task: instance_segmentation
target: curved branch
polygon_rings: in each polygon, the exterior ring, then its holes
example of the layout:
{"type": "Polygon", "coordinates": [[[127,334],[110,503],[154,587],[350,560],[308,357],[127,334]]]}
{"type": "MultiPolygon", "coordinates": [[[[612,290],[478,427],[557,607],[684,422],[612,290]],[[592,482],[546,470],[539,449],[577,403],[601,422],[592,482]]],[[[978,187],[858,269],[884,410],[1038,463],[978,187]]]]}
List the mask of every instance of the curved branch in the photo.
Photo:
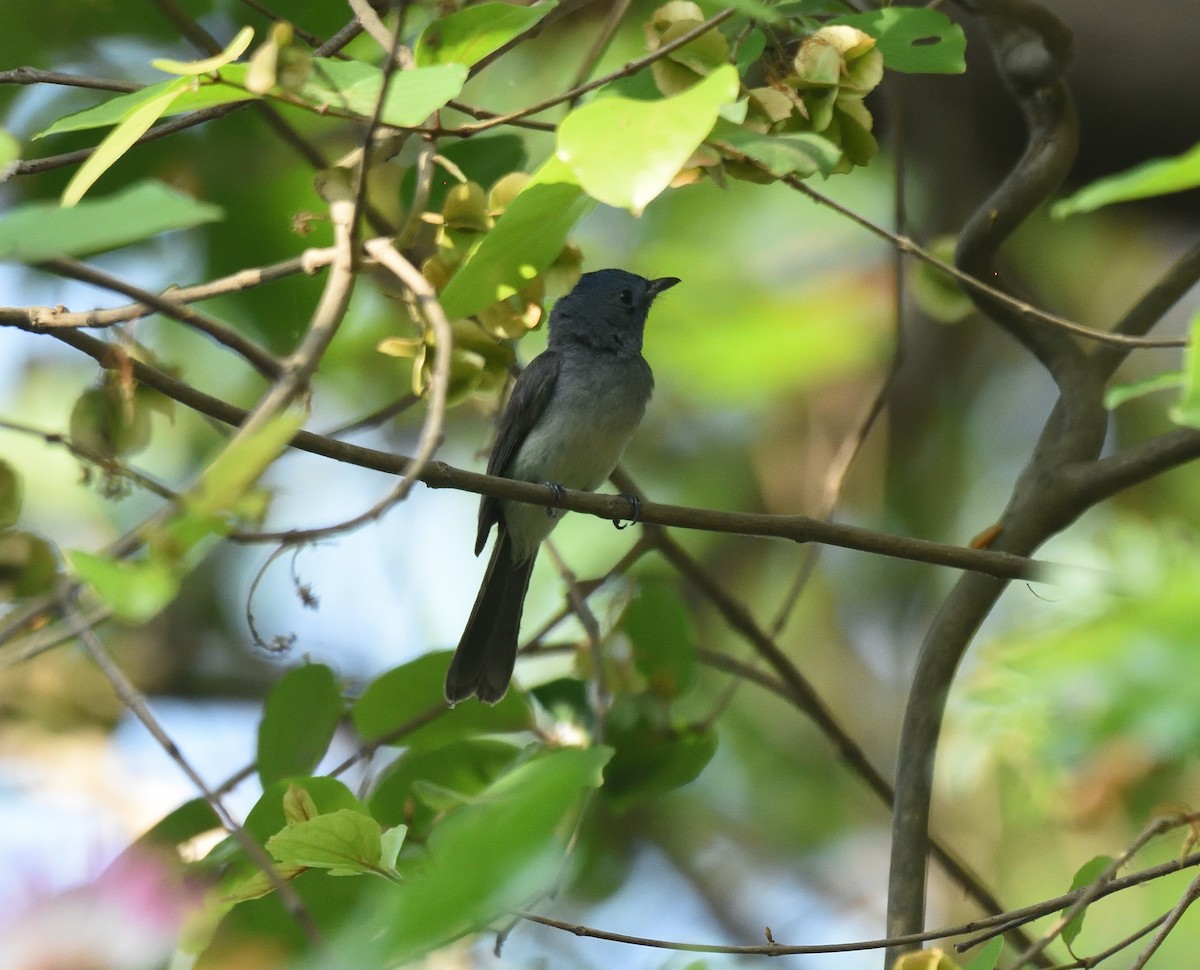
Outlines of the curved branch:
{"type": "MultiPolygon", "coordinates": [[[[1041,202],[1056,190],[1073,160],[1076,146],[1076,119],[1063,77],[1069,57],[1070,34],[1050,15],[1028,0],[981,0],[970,5],[985,14],[997,65],[1024,112],[1029,131],[1029,145],[1014,169],[963,228],[955,258],[960,268],[975,278],[993,278],[995,258],[1002,244],[1041,202]]],[[[964,652],[1007,585],[1002,579],[972,573],[961,577],[932,624],[921,647],[905,711],[897,765],[887,931],[893,937],[919,931],[924,923],[933,769],[947,697],[964,652]]],[[[1085,507],[1058,474],[1065,465],[1095,459],[1102,445],[1108,417],[1101,404],[1103,384],[1078,345],[1064,332],[1035,325],[1004,301],[973,289],[970,294],[979,308],[1036,356],[1060,387],[1060,399],[1003,515],[996,548],[1025,555],[1074,520],[1085,507]]],[[[908,947],[894,947],[888,952],[888,965],[893,964],[908,947]]]]}

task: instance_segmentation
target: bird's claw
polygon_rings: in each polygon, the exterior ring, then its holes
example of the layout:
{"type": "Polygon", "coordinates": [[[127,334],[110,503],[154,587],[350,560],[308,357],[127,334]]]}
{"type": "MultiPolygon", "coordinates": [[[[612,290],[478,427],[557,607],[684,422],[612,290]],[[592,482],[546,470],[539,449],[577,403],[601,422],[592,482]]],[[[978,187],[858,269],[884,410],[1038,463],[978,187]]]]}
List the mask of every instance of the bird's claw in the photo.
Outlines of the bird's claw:
{"type": "Polygon", "coordinates": [[[618,530],[622,530],[630,525],[635,524],[639,521],[641,512],[641,500],[637,495],[631,494],[625,494],[621,496],[628,502],[630,509],[630,513],[627,520],[623,522],[620,518],[614,518],[613,523],[618,530]]]}
{"type": "Polygon", "coordinates": [[[550,502],[546,507],[545,511],[547,516],[551,518],[555,518],[559,511],[558,507],[565,495],[565,487],[560,483],[549,481],[543,483],[550,491],[550,502]]]}

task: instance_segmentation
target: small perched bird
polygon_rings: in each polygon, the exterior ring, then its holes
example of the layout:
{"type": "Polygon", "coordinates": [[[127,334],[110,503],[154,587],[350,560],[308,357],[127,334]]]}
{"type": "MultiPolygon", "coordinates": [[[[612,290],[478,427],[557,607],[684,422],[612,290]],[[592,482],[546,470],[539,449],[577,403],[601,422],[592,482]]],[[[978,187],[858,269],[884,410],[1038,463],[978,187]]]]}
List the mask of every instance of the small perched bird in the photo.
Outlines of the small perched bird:
{"type": "MultiPolygon", "coordinates": [[[[680,281],[671,277],[650,280],[621,270],[607,269],[583,275],[571,291],[557,302],[549,318],[548,349],[531,361],[515,382],[487,468],[487,474],[579,490],[594,490],[609,477],[644,413],[653,389],[653,374],[641,353],[646,316],[656,296],[680,281]]],[[[558,522],[551,509],[483,496],[480,505],[475,555],[479,555],[494,524],[499,532],[485,575],[447,674],[444,694],[450,705],[473,696],[493,705],[505,695],[513,672],[524,600],[539,546],[558,522]]]]}

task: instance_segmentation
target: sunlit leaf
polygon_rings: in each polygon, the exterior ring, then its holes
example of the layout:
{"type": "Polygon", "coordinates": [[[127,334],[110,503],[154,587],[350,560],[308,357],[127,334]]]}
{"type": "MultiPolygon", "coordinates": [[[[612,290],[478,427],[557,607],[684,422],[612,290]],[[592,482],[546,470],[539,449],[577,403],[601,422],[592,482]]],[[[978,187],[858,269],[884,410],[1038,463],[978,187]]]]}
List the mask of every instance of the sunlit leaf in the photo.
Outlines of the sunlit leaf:
{"type": "Polygon", "coordinates": [[[266,849],[282,864],[330,869],[334,874],[375,873],[381,870],[382,843],[380,826],[373,818],[353,810],[343,809],[289,825],[266,841],[266,849]]]}
{"type": "Polygon", "coordinates": [[[164,231],[191,227],[223,218],[221,210],[178,193],[157,182],[140,182],[111,196],[85,201],[68,210],[49,202],[31,202],[16,207],[0,219],[0,260],[12,260],[30,263],[55,258],[87,255],[115,248],[152,237],[164,231]]]}
{"type": "Polygon", "coordinates": [[[284,817],[288,825],[294,824],[314,818],[321,813],[314,799],[308,790],[294,783],[289,783],[283,798],[282,804],[284,817]]]}
{"type": "Polygon", "coordinates": [[[394,869],[400,851],[406,840],[409,826],[401,824],[384,830],[382,834],[380,863],[386,869],[394,869]]]}
{"type": "Polygon", "coordinates": [[[1102,178],[1079,190],[1069,197],[1054,204],[1051,210],[1053,216],[1061,218],[1069,215],[1089,212],[1110,204],[1182,192],[1200,186],[1200,143],[1177,157],[1148,161],[1124,172],[1102,178]]]}
{"type": "Polygon", "coordinates": [[[426,27],[415,44],[413,53],[418,66],[453,63],[471,66],[541,20],[556,4],[548,2],[541,2],[522,7],[504,3],[492,2],[474,5],[433,21],[426,27]]]}
{"type": "MultiPolygon", "coordinates": [[[[383,81],[383,73],[378,67],[359,61],[344,61],[332,58],[312,58],[308,76],[297,89],[287,92],[289,100],[298,99],[317,111],[332,109],[366,117],[373,115],[383,81]]],[[[460,93],[468,70],[461,64],[440,64],[394,73],[390,80],[381,116],[382,123],[400,127],[416,126],[460,93]]],[[[243,87],[248,80],[249,64],[232,64],[220,70],[221,79],[243,87]]],[[[267,95],[283,94],[277,90],[267,95]]]]}
{"type": "Polygon", "coordinates": [[[725,146],[761,164],[773,175],[778,177],[794,173],[804,177],[817,173],[830,174],[843,155],[841,150],[827,138],[811,132],[763,134],[719,118],[706,141],[718,147],[725,146]]]}
{"type": "Polygon", "coordinates": [[[75,205],[102,174],[109,168],[162,116],[170,105],[187,88],[188,80],[181,78],[167,84],[165,88],[154,97],[145,101],[125,116],[109,135],[105,137],[74,175],[62,193],[61,205],[68,208],[75,205]]]}
{"type": "Polygon", "coordinates": [[[883,56],[886,68],[899,72],[945,74],[960,74],[965,72],[965,35],[960,27],[939,11],[917,6],[888,6],[880,9],[838,18],[829,23],[852,25],[877,39],[877,48],[883,56]]]}
{"type": "Polygon", "coordinates": [[[767,0],[729,0],[728,6],[757,21],[765,23],[777,23],[783,19],[767,0]]]}
{"type": "Polygon", "coordinates": [[[739,83],[735,68],[726,64],[681,94],[654,102],[614,97],[602,97],[570,113],[558,126],[557,155],[571,170],[588,194],[604,203],[639,213],[670,183],[712,129],[720,107],[736,99],[739,83]]]}
{"type": "MultiPolygon", "coordinates": [[[[160,97],[163,93],[179,84],[179,78],[153,84],[135,92],[119,95],[92,107],[64,116],[36,135],[35,139],[57,134],[118,124],[137,108],[160,97]]],[[[171,116],[233,102],[253,99],[255,95],[239,87],[200,79],[199,83],[187,85],[167,107],[163,116],[171,116]]]]}
{"type": "Polygon", "coordinates": [[[116,559],[79,550],[66,552],[69,565],[79,577],[90,585],[115,615],[131,623],[145,622],[160,612],[178,594],[179,578],[171,565],[156,557],[138,561],[116,559]]]}
{"type": "Polygon", "coordinates": [[[958,964],[944,951],[939,948],[932,948],[904,954],[894,963],[894,970],[959,970],[958,964]]]}
{"type": "Polygon", "coordinates": [[[20,158],[21,148],[20,142],[6,130],[0,127],[0,182],[4,177],[6,168],[20,158]]]}
{"type": "Polygon", "coordinates": [[[342,714],[342,699],[332,669],[320,664],[306,664],[290,671],[273,687],[266,700],[258,734],[257,769],[264,787],[291,775],[308,775],[315,769],[333,737],[342,714]]]}
{"type": "Polygon", "coordinates": [[[318,814],[329,814],[345,809],[368,815],[366,808],[344,783],[334,778],[318,776],[314,777],[295,777],[274,783],[265,789],[259,799],[247,814],[244,824],[246,831],[262,844],[292,821],[285,811],[285,799],[297,800],[294,789],[302,790],[308,797],[318,814]]]}
{"type": "Polygon", "coordinates": [[[550,267],[561,253],[570,232],[582,216],[594,206],[594,200],[585,194],[571,172],[559,159],[551,157],[532,177],[527,187],[513,199],[495,225],[483,238],[479,246],[459,269],[439,297],[443,307],[450,317],[465,317],[515,293],[529,281],[550,267]]]}
{"type": "Polygon", "coordinates": [[[188,498],[190,509],[201,515],[216,515],[233,510],[238,502],[269,466],[283,451],[304,423],[306,416],[303,411],[293,410],[276,415],[251,434],[237,438],[217,456],[205,471],[188,498]]]}
{"type": "Polygon", "coordinates": [[[1143,379],[1111,387],[1106,392],[1104,402],[1106,408],[1112,410],[1130,401],[1159,391],[1180,388],[1185,384],[1185,374],[1181,371],[1159,373],[1143,379]]]}
{"type": "Polygon", "coordinates": [[[253,28],[246,26],[241,29],[230,44],[220,53],[211,57],[194,61],[186,62],[169,59],[157,59],[152,61],[151,66],[163,72],[187,76],[195,76],[213,72],[241,56],[249,47],[254,35],[253,28]]]}
{"type": "Polygon", "coordinates": [[[1169,413],[1172,420],[1179,424],[1190,427],[1200,427],[1200,312],[1192,321],[1189,333],[1189,344],[1184,356],[1184,384],[1180,397],[1169,413]]]}

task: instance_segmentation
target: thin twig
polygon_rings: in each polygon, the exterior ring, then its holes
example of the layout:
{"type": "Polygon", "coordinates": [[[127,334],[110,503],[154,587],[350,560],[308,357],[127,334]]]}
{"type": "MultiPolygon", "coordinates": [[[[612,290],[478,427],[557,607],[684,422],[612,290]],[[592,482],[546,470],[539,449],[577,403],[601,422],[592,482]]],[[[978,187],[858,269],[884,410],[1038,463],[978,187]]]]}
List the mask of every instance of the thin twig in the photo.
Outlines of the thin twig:
{"type": "Polygon", "coordinates": [[[189,307],[169,296],[160,296],[96,268],[69,259],[53,259],[38,263],[39,267],[49,272],[118,293],[137,301],[142,305],[206,335],[240,356],[264,377],[275,380],[280,374],[280,363],[275,357],[223,322],[189,307]]]}
{"type": "Polygon", "coordinates": [[[1153,938],[1141,952],[1129,970],[1142,970],[1182,918],[1188,908],[1200,898],[1200,875],[1192,880],[1182,897],[1167,915],[1163,922],[1158,928],[1153,938]]]}
{"type": "Polygon", "coordinates": [[[647,55],[629,62],[618,70],[522,109],[447,131],[446,133],[467,136],[537,114],[563,103],[570,102],[583,95],[624,77],[630,76],[698,38],[734,15],[736,11],[732,6],[719,12],[693,29],[647,55]]]}
{"type": "MultiPolygon", "coordinates": [[[[262,267],[244,269],[208,282],[185,287],[169,287],[158,296],[173,305],[188,304],[243,291],[301,273],[311,275],[329,265],[336,256],[336,247],[306,249],[300,256],[262,267]]],[[[61,306],[0,307],[0,326],[15,326],[34,331],[61,327],[100,329],[147,316],[155,312],[152,306],[142,301],[119,307],[72,312],[61,306]]]]}
{"type": "Polygon", "coordinates": [[[1065,928],[1091,904],[1095,901],[1124,865],[1150,841],[1180,824],[1194,824],[1200,816],[1165,816],[1154,820],[1086,886],[1081,894],[1033,944],[1020,954],[1008,970],[1020,970],[1038,958],[1052,942],[1060,936],[1065,928]]]}
{"type": "MultiPolygon", "coordinates": [[[[938,258],[911,238],[891,231],[832,198],[814,189],[798,176],[789,175],[780,180],[818,203],[834,211],[894,245],[902,252],[913,256],[951,277],[968,289],[984,295],[1005,305],[1027,320],[1048,324],[1075,335],[1101,343],[1131,348],[1183,347],[1188,345],[1188,338],[1149,338],[1093,329],[1036,307],[1001,290],[938,258]]],[[[756,161],[727,148],[722,151],[730,157],[757,167],[761,167],[756,161]]]]}
{"type": "Polygon", "coordinates": [[[219,797],[210,788],[180,750],[150,710],[145,698],[115,661],[91,626],[73,620],[78,619],[75,604],[68,599],[62,602],[62,608],[84,648],[110,683],[122,702],[143,725],[168,756],[184,773],[212,808],[223,825],[250,859],[264,874],[311,944],[319,947],[322,937],[311,914],[293,886],[282,877],[263,847],[238,824],[219,797]]]}
{"type": "Polygon", "coordinates": [[[43,70],[29,66],[24,66],[0,72],[0,84],[11,84],[26,85],[43,83],[123,93],[131,93],[141,89],[142,85],[113,79],[43,70]]]}

